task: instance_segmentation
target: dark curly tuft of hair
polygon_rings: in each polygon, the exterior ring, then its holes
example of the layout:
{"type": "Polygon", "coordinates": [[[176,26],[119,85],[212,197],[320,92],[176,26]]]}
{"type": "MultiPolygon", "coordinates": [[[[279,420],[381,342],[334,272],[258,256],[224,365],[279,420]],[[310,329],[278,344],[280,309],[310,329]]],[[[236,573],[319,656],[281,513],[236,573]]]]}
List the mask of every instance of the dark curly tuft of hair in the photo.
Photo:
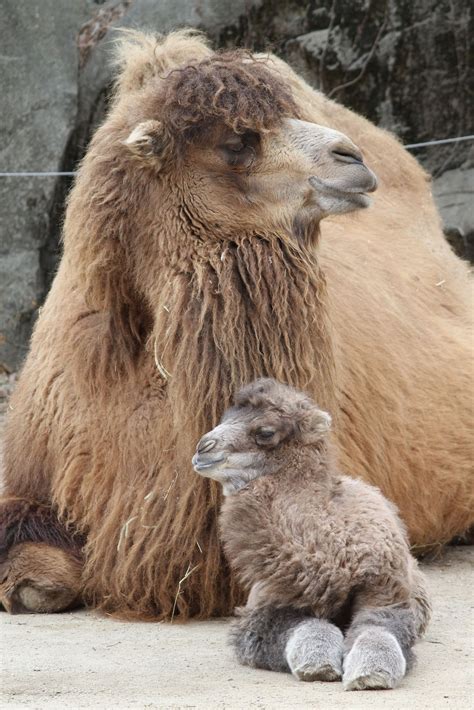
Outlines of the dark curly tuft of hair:
{"type": "Polygon", "coordinates": [[[298,111],[289,89],[267,68],[265,60],[255,58],[246,50],[235,50],[217,53],[210,58],[173,71],[166,78],[160,111],[161,117],[176,142],[185,144],[202,138],[218,124],[225,125],[237,133],[253,130],[260,133],[270,131],[278,126],[285,117],[298,117],[298,111]]]}

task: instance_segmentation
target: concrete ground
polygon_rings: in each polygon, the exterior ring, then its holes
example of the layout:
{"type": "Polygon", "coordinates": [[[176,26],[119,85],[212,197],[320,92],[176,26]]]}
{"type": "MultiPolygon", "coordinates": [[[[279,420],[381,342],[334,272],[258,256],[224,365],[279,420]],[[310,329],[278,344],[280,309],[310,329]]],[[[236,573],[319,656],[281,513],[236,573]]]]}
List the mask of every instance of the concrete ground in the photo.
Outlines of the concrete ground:
{"type": "Polygon", "coordinates": [[[474,707],[472,649],[473,629],[474,547],[447,548],[441,558],[424,566],[433,595],[434,616],[426,637],[417,647],[418,664],[397,690],[391,691],[344,692],[340,683],[301,683],[289,675],[249,669],[238,665],[226,643],[229,622],[225,620],[184,624],[162,624],[121,622],[85,611],[53,615],[0,615],[0,642],[2,675],[0,708],[99,708],[106,710],[129,708],[284,709],[317,707],[321,710],[335,708],[401,710],[438,710],[444,708],[467,710],[474,707]]]}

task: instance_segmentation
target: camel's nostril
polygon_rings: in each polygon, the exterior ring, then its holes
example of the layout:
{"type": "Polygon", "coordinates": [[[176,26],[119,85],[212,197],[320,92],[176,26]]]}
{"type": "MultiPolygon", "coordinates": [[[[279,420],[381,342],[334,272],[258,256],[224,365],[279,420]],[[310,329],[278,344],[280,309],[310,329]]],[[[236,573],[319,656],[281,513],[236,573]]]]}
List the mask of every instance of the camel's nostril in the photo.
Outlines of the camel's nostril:
{"type": "Polygon", "coordinates": [[[216,445],[216,440],[210,439],[202,439],[199,443],[197,448],[197,452],[200,454],[208,452],[212,450],[216,445]]]}
{"type": "Polygon", "coordinates": [[[349,163],[356,163],[363,164],[363,158],[361,153],[357,149],[353,148],[349,148],[345,146],[337,146],[331,150],[332,155],[340,162],[349,163]]]}

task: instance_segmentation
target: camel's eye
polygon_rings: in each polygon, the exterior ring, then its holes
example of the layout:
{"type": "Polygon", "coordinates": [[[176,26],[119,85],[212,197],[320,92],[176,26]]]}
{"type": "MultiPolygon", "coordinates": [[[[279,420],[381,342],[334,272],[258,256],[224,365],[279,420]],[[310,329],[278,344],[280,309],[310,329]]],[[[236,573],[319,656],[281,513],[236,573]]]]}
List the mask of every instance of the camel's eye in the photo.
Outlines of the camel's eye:
{"type": "Polygon", "coordinates": [[[248,131],[243,134],[233,134],[220,146],[227,163],[232,167],[249,168],[255,160],[260,139],[257,133],[248,131]]]}
{"type": "Polygon", "coordinates": [[[244,143],[241,141],[237,141],[239,142],[233,142],[226,145],[227,149],[232,152],[237,153],[241,152],[244,147],[244,143]]]}
{"type": "Polygon", "coordinates": [[[255,432],[255,440],[258,445],[264,445],[272,442],[276,434],[276,430],[270,427],[259,427],[255,432]]]}

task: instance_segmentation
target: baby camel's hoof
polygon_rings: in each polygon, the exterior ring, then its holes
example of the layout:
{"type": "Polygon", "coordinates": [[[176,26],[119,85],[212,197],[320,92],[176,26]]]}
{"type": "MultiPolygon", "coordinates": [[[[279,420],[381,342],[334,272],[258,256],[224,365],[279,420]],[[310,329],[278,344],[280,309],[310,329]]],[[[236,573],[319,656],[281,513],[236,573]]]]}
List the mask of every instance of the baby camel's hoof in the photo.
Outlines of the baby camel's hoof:
{"type": "Polygon", "coordinates": [[[318,667],[311,664],[304,664],[301,668],[296,668],[292,669],[293,675],[299,680],[309,682],[320,681],[331,682],[341,680],[341,670],[333,667],[329,664],[322,665],[318,667]]]}
{"type": "Polygon", "coordinates": [[[406,662],[398,642],[392,634],[382,629],[375,628],[362,632],[358,637],[344,661],[343,690],[362,690],[393,689],[405,675],[406,667],[406,662]]]}
{"type": "Polygon", "coordinates": [[[317,619],[312,619],[299,624],[292,633],[286,645],[285,654],[291,672],[298,680],[310,682],[315,681],[336,681],[341,679],[342,669],[343,635],[338,628],[326,621],[317,619]]]}

